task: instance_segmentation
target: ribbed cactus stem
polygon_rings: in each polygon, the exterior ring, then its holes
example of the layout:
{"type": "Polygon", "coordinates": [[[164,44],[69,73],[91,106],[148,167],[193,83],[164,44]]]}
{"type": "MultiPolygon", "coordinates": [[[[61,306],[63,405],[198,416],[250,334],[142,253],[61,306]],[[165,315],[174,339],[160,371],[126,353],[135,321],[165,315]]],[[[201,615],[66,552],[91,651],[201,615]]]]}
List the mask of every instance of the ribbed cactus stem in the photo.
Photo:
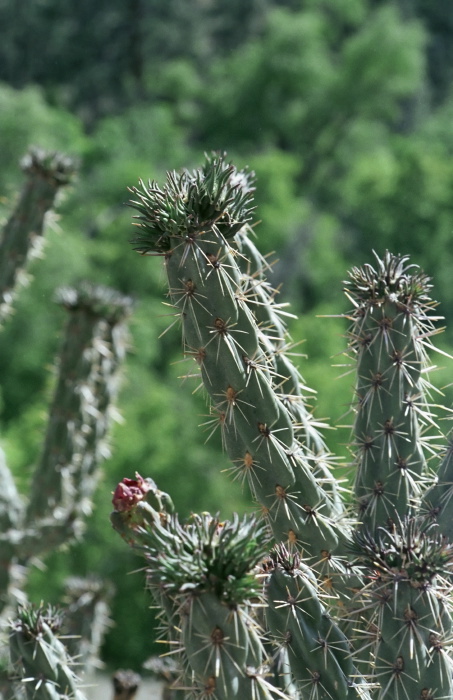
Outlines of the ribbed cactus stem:
{"type": "Polygon", "coordinates": [[[181,661],[186,670],[181,684],[193,698],[209,698],[208,691],[219,700],[254,698],[268,700],[274,695],[287,697],[266,680],[266,667],[264,653],[254,609],[260,598],[260,585],[253,573],[253,569],[265,554],[267,541],[267,529],[253,518],[240,519],[236,516],[232,522],[223,522],[209,514],[193,515],[185,525],[180,524],[176,516],[154,510],[147,501],[156,489],[152,481],[138,478],[127,482],[117,488],[113,501],[117,509],[112,515],[112,524],[126,540],[139,547],[146,558],[148,583],[151,591],[160,602],[166,599],[171,622],[176,615],[179,619],[178,625],[181,661]]]}
{"type": "Polygon", "coordinates": [[[274,640],[287,650],[287,658],[301,698],[316,698],[320,700],[347,698],[351,700],[358,698],[371,698],[366,683],[354,665],[352,659],[352,649],[349,641],[331,617],[322,601],[322,595],[313,572],[302,562],[297,554],[291,554],[281,545],[273,550],[265,567],[267,608],[266,617],[269,629],[274,640]]]}
{"type": "Polygon", "coordinates": [[[109,613],[109,603],[113,593],[113,588],[110,583],[93,577],[89,578],[71,577],[65,581],[65,591],[64,598],[65,612],[62,630],[65,636],[68,653],[77,661],[77,667],[87,674],[100,665],[100,650],[106,633],[112,623],[109,613]]]}
{"type": "Polygon", "coordinates": [[[2,485],[0,497],[0,613],[8,602],[8,597],[7,592],[9,587],[11,574],[11,568],[16,550],[16,545],[24,513],[25,506],[19,494],[15,483],[11,473],[6,464],[5,455],[0,448],[0,481],[2,485]]]}
{"type": "Polygon", "coordinates": [[[26,532],[22,539],[20,550],[21,557],[25,559],[38,551],[54,547],[78,534],[84,517],[90,510],[91,500],[97,481],[99,464],[108,454],[106,440],[118,387],[118,371],[125,354],[127,335],[125,321],[131,310],[131,300],[105,288],[86,284],[77,289],[60,290],[60,300],[69,313],[60,359],[56,389],[50,412],[42,456],[34,474],[26,518],[26,532]]]}
{"type": "Polygon", "coordinates": [[[370,585],[359,596],[358,608],[373,611],[367,627],[375,630],[374,641],[370,649],[374,661],[372,678],[379,683],[378,700],[400,700],[406,698],[439,700],[453,697],[453,682],[449,655],[452,631],[451,587],[447,582],[453,572],[453,546],[445,542],[435,526],[421,519],[406,519],[391,530],[381,529],[378,536],[357,533],[356,537],[357,549],[362,563],[369,568],[370,585]]]}
{"type": "Polygon", "coordinates": [[[74,162],[65,155],[53,152],[47,152],[36,148],[31,150],[21,163],[27,178],[15,209],[5,226],[0,239],[0,323],[10,310],[17,284],[26,279],[24,269],[29,259],[40,251],[44,227],[45,215],[53,207],[58,191],[71,180],[74,170],[74,162]]]}
{"type": "Polygon", "coordinates": [[[357,360],[356,415],[354,428],[357,466],[355,488],[360,520],[373,531],[378,527],[397,522],[413,510],[421,495],[426,465],[421,432],[434,423],[428,403],[426,389],[427,383],[422,373],[427,367],[426,346],[435,331],[432,312],[434,305],[429,296],[430,280],[413,265],[408,265],[406,256],[395,256],[387,252],[382,260],[378,258],[376,270],[370,265],[352,269],[346,292],[355,305],[351,313],[352,325],[349,332],[350,346],[357,360]]]}
{"type": "Polygon", "coordinates": [[[140,254],[164,256],[170,299],[181,321],[185,356],[196,361],[212,408],[205,430],[220,433],[233,478],[247,483],[277,545],[254,573],[253,582],[262,581],[262,616],[256,615],[246,597],[231,583],[242,578],[222,561],[221,550],[244,554],[243,537],[254,540],[252,525],[244,521],[240,539],[237,518],[225,527],[206,513],[181,526],[176,517],[145,501],[141,479],[122,488],[132,507],[122,508],[122,496],[111,521],[124,538],[147,555],[149,585],[169,624],[171,640],[178,645],[188,697],[254,700],[269,693],[295,700],[444,700],[453,697],[451,666],[451,572],[453,557],[450,544],[453,468],[451,436],[434,485],[427,466],[425,433],[438,429],[430,407],[427,352],[436,329],[429,279],[404,257],[386,253],[376,264],[352,269],[346,292],[354,307],[349,316],[349,350],[357,365],[354,411],[355,488],[357,523],[353,527],[340,488],[331,474],[332,459],[306,401],[307,389],[291,358],[293,346],[286,329],[283,310],[268,280],[269,266],[250,239],[251,179],[218,156],[211,156],[198,172],[171,173],[162,189],[154,182],[132,189],[138,234],[134,242],[140,254]],[[256,681],[266,672],[269,685],[256,681]]]}
{"type": "Polygon", "coordinates": [[[324,510],[326,515],[344,518],[345,512],[338,484],[331,471],[332,458],[320,430],[325,425],[316,421],[312,412],[307,403],[307,395],[313,395],[313,391],[307,387],[298,369],[292,360],[295,348],[287,330],[284,318],[293,315],[284,310],[287,305],[277,303],[278,293],[271,285],[267,277],[272,272],[268,262],[259,252],[251,238],[253,231],[250,227],[246,226],[234,236],[240,254],[236,258],[242,273],[242,281],[243,297],[253,311],[260,333],[260,338],[268,354],[268,361],[272,364],[275,375],[275,383],[279,395],[292,417],[298,442],[304,446],[304,457],[310,465],[315,477],[332,500],[324,502],[324,510]]]}
{"type": "Polygon", "coordinates": [[[268,520],[276,540],[301,547],[314,564],[323,559],[322,552],[333,553],[343,535],[335,522],[339,513],[330,496],[321,486],[314,473],[313,452],[308,460],[303,445],[297,441],[298,420],[288,408],[286,398],[280,391],[281,378],[275,369],[278,358],[273,342],[264,333],[247,298],[248,288],[237,261],[239,253],[235,237],[250,217],[252,190],[249,175],[238,172],[221,157],[207,158],[205,166],[195,173],[170,174],[163,190],[153,183],[132,189],[135,198],[130,204],[138,211],[137,222],[139,233],[135,241],[137,250],[143,254],[164,255],[171,299],[182,320],[185,353],[199,364],[204,387],[211,399],[212,417],[207,429],[213,432],[217,427],[222,435],[223,444],[236,469],[243,465],[254,496],[268,520]]]}
{"type": "Polygon", "coordinates": [[[28,606],[18,610],[17,617],[10,623],[10,646],[11,662],[19,679],[20,678],[28,700],[86,700],[85,696],[78,686],[79,682],[71,667],[73,662],[69,657],[65,647],[58,637],[58,632],[61,622],[60,615],[51,609],[45,610],[28,606]]]}

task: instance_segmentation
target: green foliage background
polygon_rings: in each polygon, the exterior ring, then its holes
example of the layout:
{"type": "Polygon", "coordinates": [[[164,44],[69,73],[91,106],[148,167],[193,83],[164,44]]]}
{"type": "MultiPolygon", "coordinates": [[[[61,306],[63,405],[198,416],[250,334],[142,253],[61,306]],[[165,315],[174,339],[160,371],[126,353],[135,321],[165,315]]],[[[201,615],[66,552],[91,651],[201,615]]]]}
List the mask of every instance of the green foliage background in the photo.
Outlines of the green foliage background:
{"type": "MultiPolygon", "coordinates": [[[[373,261],[372,250],[407,254],[435,278],[436,295],[450,330],[439,340],[450,347],[453,336],[453,7],[449,2],[357,0],[114,0],[63,4],[57,0],[19,3],[0,2],[0,25],[5,29],[0,48],[0,213],[4,218],[13,205],[22,179],[16,163],[31,144],[63,150],[80,158],[80,175],[49,222],[45,260],[33,263],[34,285],[21,293],[14,315],[0,336],[0,421],[3,446],[24,493],[40,447],[46,407],[53,383],[52,360],[59,343],[64,313],[51,303],[55,287],[89,277],[133,296],[137,302],[131,329],[131,348],[121,398],[122,424],[117,425],[85,541],[47,559],[44,571],[36,568],[29,588],[32,599],[58,599],[66,575],[95,573],[113,581],[117,591],[113,607],[115,624],[104,645],[104,659],[110,667],[127,666],[137,669],[156,648],[153,644],[153,620],[141,573],[128,576],[139,561],[109,528],[110,494],[119,480],[138,471],[170,492],[182,515],[198,510],[221,511],[223,517],[252,507],[238,484],[228,484],[227,463],[216,436],[204,445],[207,408],[195,382],[179,378],[192,368],[182,363],[177,325],[159,337],[175,319],[161,303],[165,287],[160,261],[136,257],[128,244],[131,228],[126,188],[141,179],[162,179],[166,169],[197,166],[205,150],[226,150],[239,166],[248,164],[257,173],[257,234],[262,252],[277,251],[272,283],[284,286],[281,298],[290,301],[300,320],[290,322],[293,339],[305,339],[299,364],[308,384],[318,390],[317,414],[340,426],[326,436],[344,464],[348,459],[348,407],[352,394],[352,380],[342,358],[344,324],[341,320],[318,318],[346,311],[340,284],[350,266],[373,261]]],[[[449,384],[449,371],[441,369],[432,377],[439,387],[449,384]]]]}

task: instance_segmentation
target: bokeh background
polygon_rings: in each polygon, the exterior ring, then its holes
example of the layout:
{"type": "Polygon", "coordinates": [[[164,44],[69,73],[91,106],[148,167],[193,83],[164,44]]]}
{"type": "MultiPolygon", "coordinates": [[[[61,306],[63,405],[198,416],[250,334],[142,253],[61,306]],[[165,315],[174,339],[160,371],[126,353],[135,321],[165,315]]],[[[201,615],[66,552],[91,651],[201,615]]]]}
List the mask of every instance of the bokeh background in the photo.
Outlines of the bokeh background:
{"type": "MultiPolygon", "coordinates": [[[[81,160],[78,178],[49,221],[45,259],[33,264],[33,286],[21,292],[15,313],[0,336],[0,440],[24,493],[41,444],[46,408],[53,384],[52,362],[60,340],[63,312],[51,303],[55,287],[87,278],[112,286],[136,299],[129,354],[120,401],[123,422],[114,428],[111,457],[106,464],[84,541],[46,559],[44,569],[35,568],[27,591],[33,600],[58,601],[66,576],[96,574],[115,584],[112,614],[115,624],[106,637],[102,656],[108,667],[139,667],[157,649],[153,642],[154,615],[144,585],[142,563],[111,530],[108,519],[112,490],[123,476],[152,476],[161,488],[170,492],[182,516],[198,510],[220,511],[223,517],[253,508],[247,495],[221,471],[229,468],[216,435],[208,442],[201,426],[208,411],[200,392],[192,396],[194,385],[179,379],[188,369],[182,362],[178,327],[159,337],[174,320],[162,304],[166,290],[160,260],[136,256],[128,242],[132,234],[127,188],[142,178],[162,181],[166,170],[200,165],[205,151],[225,150],[238,166],[250,166],[257,174],[256,231],[261,251],[277,253],[272,280],[299,319],[289,321],[293,340],[304,339],[298,364],[308,385],[317,390],[316,413],[334,426],[325,436],[341,463],[347,464],[352,381],[344,354],[347,303],[341,289],[349,267],[373,261],[373,250],[407,254],[431,276],[448,330],[437,341],[446,349],[453,341],[453,8],[450,0],[151,0],[80,0],[76,3],[53,0],[0,0],[0,215],[5,218],[15,202],[22,178],[17,163],[30,144],[61,150],[81,160]]],[[[433,358],[432,382],[443,389],[450,406],[451,363],[441,355],[433,358]]]]}

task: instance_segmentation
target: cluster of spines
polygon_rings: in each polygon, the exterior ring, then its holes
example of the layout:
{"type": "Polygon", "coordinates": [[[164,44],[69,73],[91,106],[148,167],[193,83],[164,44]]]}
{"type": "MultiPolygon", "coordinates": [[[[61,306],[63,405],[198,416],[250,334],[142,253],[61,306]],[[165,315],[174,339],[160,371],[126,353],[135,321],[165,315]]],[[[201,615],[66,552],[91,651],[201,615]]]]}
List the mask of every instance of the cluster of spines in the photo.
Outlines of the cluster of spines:
{"type": "Polygon", "coordinates": [[[20,556],[25,559],[36,551],[36,538],[44,539],[47,547],[55,547],[70,538],[78,535],[84,517],[89,510],[99,474],[98,465],[108,454],[106,440],[111,421],[111,413],[118,389],[119,367],[124,359],[127,346],[126,320],[131,310],[131,300],[109,289],[84,283],[79,289],[61,290],[59,298],[69,313],[64,340],[59,359],[58,376],[41,457],[34,472],[32,486],[25,516],[24,533],[20,546],[20,556]]]}
{"type": "MultiPolygon", "coordinates": [[[[28,505],[20,496],[2,453],[0,453],[0,470],[2,485],[0,500],[1,535],[0,540],[0,610],[8,601],[8,591],[12,575],[17,586],[16,574],[22,574],[30,556],[37,556],[79,534],[84,516],[88,513],[97,477],[97,466],[107,453],[106,438],[113,403],[117,393],[119,366],[124,358],[126,345],[126,321],[131,305],[131,300],[103,287],[83,283],[77,288],[60,291],[59,300],[70,313],[61,354],[56,390],[49,418],[45,444],[35,475],[28,505]]],[[[16,207],[5,226],[0,239],[0,322],[9,311],[19,283],[24,276],[26,263],[43,237],[46,213],[52,208],[59,191],[73,179],[74,161],[63,154],[32,148],[21,163],[27,177],[16,207]]]]}
{"type": "Polygon", "coordinates": [[[84,694],[79,687],[79,681],[73,670],[73,662],[68,656],[65,646],[57,636],[61,625],[61,616],[59,612],[52,608],[43,609],[29,605],[18,610],[16,618],[10,623],[9,645],[12,665],[26,695],[27,700],[87,700],[84,694]]]}
{"type": "Polygon", "coordinates": [[[0,513],[3,525],[0,546],[1,557],[0,600],[1,608],[7,603],[11,581],[31,559],[80,536],[84,520],[91,507],[92,497],[99,477],[99,466],[108,453],[106,440],[111,423],[111,416],[118,389],[120,367],[125,355],[127,344],[126,320],[131,310],[131,300],[100,286],[81,285],[79,290],[66,290],[60,295],[69,315],[60,356],[55,391],[49,414],[45,439],[41,457],[34,472],[28,503],[19,497],[14,481],[3,459],[0,464],[4,487],[0,501],[0,513]]]}
{"type": "Polygon", "coordinates": [[[65,645],[70,656],[77,660],[78,667],[83,668],[85,674],[89,674],[92,670],[101,666],[100,657],[100,649],[107,629],[113,625],[110,616],[109,603],[113,594],[113,587],[109,582],[93,577],[88,578],[70,577],[65,581],[64,606],[64,615],[62,629],[65,639],[65,645]]]}
{"type": "Polygon", "coordinates": [[[321,700],[332,698],[365,699],[370,697],[368,685],[352,661],[353,649],[348,639],[330,615],[324,602],[325,594],[320,588],[312,570],[303,563],[297,553],[291,553],[282,545],[278,545],[271,552],[263,568],[267,604],[266,619],[273,641],[286,652],[282,657],[290,670],[290,677],[295,683],[301,698],[314,698],[321,700]]]}
{"type": "Polygon", "coordinates": [[[451,574],[453,563],[453,546],[446,542],[436,526],[427,522],[425,517],[407,518],[390,529],[380,529],[376,535],[366,532],[357,532],[355,536],[356,549],[360,562],[369,573],[369,584],[357,595],[356,606],[366,625],[355,642],[369,654],[361,654],[361,660],[371,662],[371,677],[379,687],[378,700],[397,700],[402,697],[440,700],[451,697],[453,668],[451,658],[452,630],[451,574]]]}
{"type": "Polygon", "coordinates": [[[408,263],[407,256],[395,256],[387,252],[382,260],[377,258],[377,270],[370,265],[352,270],[345,292],[355,305],[350,315],[352,322],[349,332],[350,348],[357,362],[357,374],[354,434],[356,450],[356,469],[355,488],[359,517],[363,524],[373,531],[415,511],[425,488],[427,471],[422,432],[436,425],[429,403],[427,379],[424,375],[428,366],[426,348],[432,335],[436,332],[432,312],[434,305],[429,296],[431,286],[428,277],[408,263]]]}

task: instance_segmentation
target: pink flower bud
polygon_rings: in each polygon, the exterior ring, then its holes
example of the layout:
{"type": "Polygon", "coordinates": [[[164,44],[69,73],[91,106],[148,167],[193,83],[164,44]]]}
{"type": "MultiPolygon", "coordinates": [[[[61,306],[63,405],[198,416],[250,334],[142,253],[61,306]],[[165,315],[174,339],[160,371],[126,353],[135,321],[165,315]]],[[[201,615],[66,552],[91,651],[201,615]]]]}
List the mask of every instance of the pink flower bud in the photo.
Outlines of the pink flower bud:
{"type": "Polygon", "coordinates": [[[138,503],[143,500],[150,488],[150,484],[137,473],[136,474],[136,479],[124,478],[118,485],[113,495],[112,503],[116,511],[123,512],[130,511],[138,503]]]}

